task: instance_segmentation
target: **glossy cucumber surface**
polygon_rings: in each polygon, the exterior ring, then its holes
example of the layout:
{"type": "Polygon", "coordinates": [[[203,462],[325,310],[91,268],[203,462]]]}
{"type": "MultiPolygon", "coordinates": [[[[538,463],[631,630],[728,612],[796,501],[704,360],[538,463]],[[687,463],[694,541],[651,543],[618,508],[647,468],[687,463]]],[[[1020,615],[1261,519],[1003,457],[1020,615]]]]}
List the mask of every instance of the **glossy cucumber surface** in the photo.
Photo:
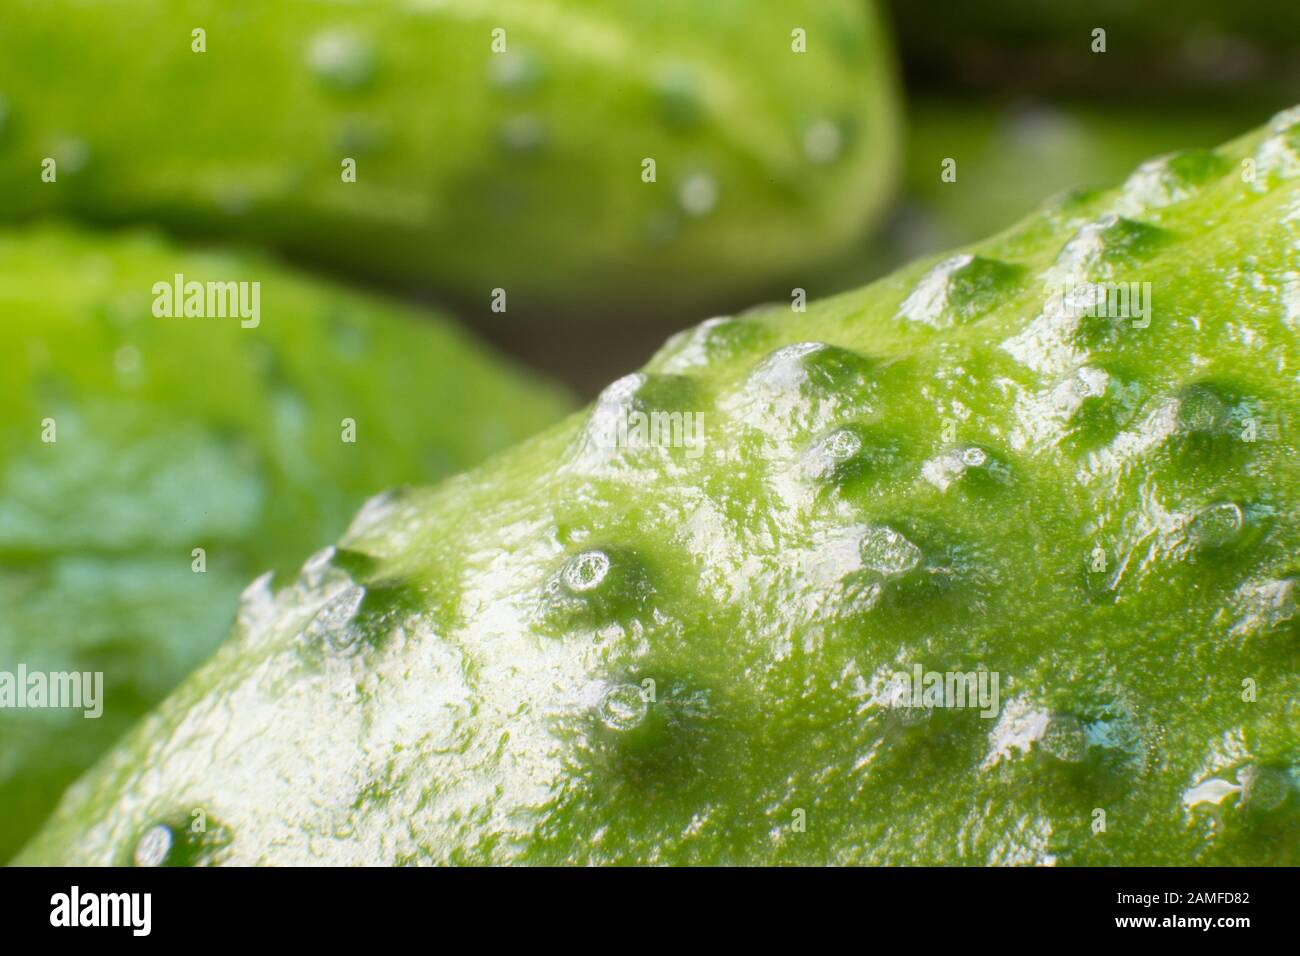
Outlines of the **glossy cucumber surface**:
{"type": "Polygon", "coordinates": [[[338,544],[310,559],[295,582],[250,590],[232,639],[75,787],[21,858],[26,863],[457,863],[1290,864],[1300,861],[1300,648],[1297,609],[1300,467],[1293,436],[1300,405],[1300,109],[1222,147],[1171,154],[1143,164],[1117,188],[1070,194],[988,241],[912,265],[866,288],[799,309],[787,303],[709,322],[673,338],[640,372],[615,381],[589,410],[463,476],[371,500],[338,544]]]}

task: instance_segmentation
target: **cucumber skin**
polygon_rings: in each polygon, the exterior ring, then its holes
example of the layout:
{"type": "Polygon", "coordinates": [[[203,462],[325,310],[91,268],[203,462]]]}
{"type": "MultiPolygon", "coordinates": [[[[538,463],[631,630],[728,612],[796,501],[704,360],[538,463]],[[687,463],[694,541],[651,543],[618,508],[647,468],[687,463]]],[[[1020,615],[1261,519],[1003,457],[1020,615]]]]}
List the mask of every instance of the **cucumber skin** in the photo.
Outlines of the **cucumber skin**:
{"type": "Polygon", "coordinates": [[[907,148],[900,194],[885,227],[864,246],[828,265],[824,274],[808,284],[810,296],[820,297],[857,288],[918,258],[974,242],[1016,224],[1049,197],[1077,188],[1097,188],[1118,181],[1146,158],[1189,148],[1213,148],[1245,127],[1263,124],[1287,100],[1272,93],[1228,104],[1167,106],[1156,116],[1143,104],[1086,103],[1069,97],[1020,100],[1008,104],[921,95],[910,96],[907,109],[907,148]],[[944,182],[937,173],[947,157],[957,161],[957,182],[944,182]]]}
{"type": "Polygon", "coordinates": [[[606,309],[690,313],[766,291],[847,246],[873,222],[889,191],[898,150],[892,65],[874,7],[858,0],[722,0],[718,2],[374,2],[370,3],[124,0],[18,0],[8,6],[0,48],[0,93],[7,113],[0,134],[0,216],[21,218],[56,210],[98,221],[153,221],[184,233],[250,238],[362,276],[431,289],[468,309],[488,316],[493,289],[506,289],[511,314],[606,309]],[[682,205],[683,189],[707,206],[703,175],[717,187],[713,210],[693,216],[682,205]],[[841,148],[830,161],[814,162],[803,143],[813,129],[814,156],[829,157],[826,122],[838,124],[841,148]],[[61,160],[57,184],[39,181],[42,158],[61,160]],[[207,53],[190,52],[192,28],[207,30],[207,53]],[[791,52],[791,30],[807,30],[807,53],[791,52]],[[357,182],[341,182],[342,158],[357,160],[357,182]],[[657,183],[641,182],[644,157],[656,158],[657,183]],[[506,54],[490,52],[495,27],[506,28],[506,54]],[[102,109],[106,103],[143,104],[129,109],[102,109]]]}
{"type": "Polygon", "coordinates": [[[294,584],[252,597],[231,640],[76,786],[20,859],[39,864],[128,863],[162,831],[171,850],[152,863],[1296,864],[1300,859],[1299,607],[1300,465],[1295,446],[1300,200],[1300,108],[1217,150],[1191,150],[1144,164],[1117,190],[1072,193],[962,256],[923,260],[869,286],[795,312],[781,304],[678,334],[640,373],[615,382],[593,408],[462,477],[368,502],[338,546],[309,560],[294,584]],[[912,714],[896,707],[879,682],[913,666],[1002,674],[1003,707],[995,722],[958,708],[912,714]],[[1084,319],[1046,287],[1066,280],[1151,282],[1154,307],[1148,324],[1084,319]],[[709,441],[698,456],[688,447],[608,447],[605,428],[630,412],[703,413],[709,441]],[[201,808],[210,828],[194,835],[184,823],[201,808]]]}
{"type": "Polygon", "coordinates": [[[37,228],[0,231],[0,602],[0,671],[102,671],[105,682],[102,717],[85,720],[77,710],[0,710],[0,861],[12,855],[52,810],[63,790],[218,645],[230,629],[241,589],[264,571],[292,572],[307,554],[338,535],[364,498],[395,483],[432,481],[464,468],[553,422],[570,407],[564,394],[495,359],[457,328],[431,315],[304,277],[264,257],[181,249],[151,233],[100,234],[49,224],[37,228]],[[261,281],[261,322],[241,329],[238,318],[155,318],[151,310],[151,287],[179,273],[188,280],[261,281]],[[342,442],[343,418],[356,420],[356,443],[342,442]],[[206,549],[206,571],[191,570],[195,547],[206,549]],[[54,419],[56,442],[42,443],[43,420],[54,419]]]}

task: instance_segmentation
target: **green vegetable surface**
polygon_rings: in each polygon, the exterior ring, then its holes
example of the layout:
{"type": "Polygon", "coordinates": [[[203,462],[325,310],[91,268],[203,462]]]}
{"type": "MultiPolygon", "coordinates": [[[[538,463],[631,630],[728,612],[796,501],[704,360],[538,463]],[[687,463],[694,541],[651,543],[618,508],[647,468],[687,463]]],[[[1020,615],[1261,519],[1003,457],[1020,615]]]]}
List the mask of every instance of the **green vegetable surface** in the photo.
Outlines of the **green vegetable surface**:
{"type": "Polygon", "coordinates": [[[1069,195],[995,238],[946,257],[919,262],[862,290],[793,311],[787,303],[706,323],[671,340],[642,371],[614,382],[590,410],[460,478],[371,500],[336,547],[316,554],[293,584],[250,592],[231,640],[78,785],[20,859],[28,863],[822,863],[1293,864],[1300,862],[1300,650],[1297,608],[1300,465],[1291,437],[1300,401],[1300,109],[1223,148],[1179,153],[1144,164],[1117,189],[1069,195]],[[966,674],[999,693],[975,705],[947,674],[966,674]],[[908,698],[914,670],[943,677],[940,694],[908,698]]]}
{"type": "Polygon", "coordinates": [[[188,233],[248,237],[348,271],[436,290],[485,316],[501,288],[510,312],[643,309],[701,311],[714,302],[740,300],[850,244],[872,221],[887,195],[897,147],[892,65],[873,5],[863,0],[526,0],[374,0],[364,3],[285,0],[10,0],[0,38],[0,215],[13,219],[58,210],[98,220],[156,222],[188,233]],[[56,182],[41,180],[44,160],[55,160],[56,182]],[[345,182],[345,160],[355,160],[355,182],[345,182]],[[193,30],[202,30],[203,52],[194,52],[193,30]]]}
{"type": "Polygon", "coordinates": [[[907,143],[901,194],[884,230],[807,282],[807,289],[833,293],[860,286],[916,258],[976,241],[1010,226],[1034,210],[1046,197],[1077,187],[1100,187],[1119,180],[1145,158],[1191,147],[1214,147],[1243,128],[1264,122],[1285,100],[1273,95],[1231,103],[1164,105],[1156,112],[1148,105],[1125,103],[1099,104],[1066,97],[1009,99],[998,101],[922,95],[909,98],[906,117],[907,143]],[[956,163],[952,180],[942,176],[946,159],[956,163]]]}
{"type": "Polygon", "coordinates": [[[217,646],[230,629],[242,588],[264,570],[293,571],[310,552],[336,537],[364,498],[395,483],[432,481],[462,468],[556,420],[568,404],[562,396],[500,364],[462,333],[424,313],[304,278],[263,258],[177,249],[151,234],[94,235],[56,226],[0,234],[0,672],[103,672],[102,717],[86,720],[81,709],[24,709],[0,702],[0,860],[12,854],[51,810],[64,788],[217,646]],[[171,284],[178,272],[188,281],[260,282],[258,324],[236,317],[158,317],[153,313],[155,283],[171,284]]]}
{"type": "Polygon", "coordinates": [[[1030,212],[1046,197],[1079,185],[1096,187],[1117,181],[1147,157],[1189,147],[1213,147],[1245,126],[1264,122],[1279,103],[1274,99],[1224,107],[1166,106],[1154,114],[1150,107],[1028,100],[999,104],[921,98],[908,107],[909,146],[906,181],[907,195],[946,248],[975,241],[1011,225],[1030,212]],[[948,183],[940,175],[942,160],[951,157],[956,161],[956,180],[948,183]]]}

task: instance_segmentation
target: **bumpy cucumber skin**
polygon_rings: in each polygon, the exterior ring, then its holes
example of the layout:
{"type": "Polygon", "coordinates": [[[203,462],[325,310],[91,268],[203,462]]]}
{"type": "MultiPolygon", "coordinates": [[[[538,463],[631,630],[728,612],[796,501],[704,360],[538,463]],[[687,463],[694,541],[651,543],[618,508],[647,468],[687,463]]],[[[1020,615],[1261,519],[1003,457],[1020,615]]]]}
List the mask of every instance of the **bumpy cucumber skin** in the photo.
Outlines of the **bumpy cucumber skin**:
{"type": "Polygon", "coordinates": [[[1148,106],[1112,103],[1102,106],[1061,97],[1001,104],[922,95],[909,97],[906,156],[901,196],[884,231],[807,283],[809,288],[832,293],[857,288],[920,257],[975,242],[1011,226],[1035,210],[1048,197],[1075,187],[1101,187],[1118,181],[1146,158],[1190,147],[1212,148],[1245,128],[1264,123],[1286,100],[1272,95],[1225,104],[1164,105],[1156,116],[1148,106]],[[948,182],[940,176],[946,158],[956,161],[956,181],[948,182]]]}
{"type": "Polygon", "coordinates": [[[1099,187],[1122,179],[1134,166],[1150,156],[1194,146],[1212,148],[1245,127],[1265,122],[1282,102],[1234,104],[1232,109],[1166,106],[1154,117],[1150,109],[1109,104],[1102,106],[1068,102],[1032,102],[992,107],[959,101],[921,98],[909,105],[909,135],[906,189],[909,197],[936,227],[945,249],[977,241],[1016,222],[1033,211],[1045,197],[1079,185],[1099,187]],[[938,173],[946,156],[957,161],[957,182],[944,182],[938,173]]]}
{"type": "Polygon", "coordinates": [[[670,341],[642,372],[613,384],[593,408],[461,478],[369,502],[338,547],[315,556],[294,585],[250,597],[233,638],[78,785],[20,859],[27,863],[125,863],[146,846],[145,863],[532,863],[1295,864],[1300,858],[1300,617],[1296,607],[1300,469],[1293,443],[1300,347],[1300,109],[1219,150],[1181,153],[1142,166],[1118,190],[1071,195],[959,257],[919,262],[866,288],[793,313],[783,305],[709,322],[670,341]],[[967,709],[896,708],[887,680],[919,663],[925,670],[998,672],[1003,696],[996,720],[967,709]],[[1044,287],[1067,279],[1151,282],[1150,325],[1081,316],[1044,287]],[[602,430],[632,410],[704,413],[705,447],[609,447],[602,430]],[[183,826],[201,808],[208,831],[183,826]]]}
{"type": "Polygon", "coordinates": [[[430,288],[487,315],[493,289],[505,289],[511,314],[595,308],[638,310],[652,295],[656,310],[700,313],[716,302],[736,302],[843,249],[868,228],[889,192],[898,140],[892,63],[874,6],[863,0],[719,0],[713,3],[545,0],[327,2],[231,0],[92,2],[20,0],[8,6],[0,48],[0,91],[6,114],[0,148],[0,186],[6,218],[56,209],[97,220],[158,222],[191,233],[250,237],[347,270],[430,288]],[[39,181],[42,158],[60,160],[57,184],[39,181]],[[206,29],[207,53],[191,53],[191,29],[206,29]],[[103,109],[101,103],[138,103],[146,91],[151,109],[103,109]],[[357,160],[357,182],[340,179],[345,156],[357,160]],[[506,30],[506,53],[491,52],[495,28],[506,30]],[[656,160],[656,183],[642,182],[642,161],[656,160]],[[794,29],[806,31],[806,53],[791,51],[794,29]]]}
{"type": "Polygon", "coordinates": [[[556,421],[569,406],[566,397],[496,361],[462,333],[422,312],[304,278],[263,258],[179,250],[151,234],[93,235],[59,226],[0,234],[0,671],[103,671],[103,717],[88,720],[75,710],[0,710],[0,860],[13,854],[49,813],[63,789],[213,650],[229,632],[241,589],[265,570],[292,573],[307,554],[339,535],[364,498],[394,483],[436,481],[556,421]],[[151,287],[181,271],[187,279],[261,282],[260,325],[245,329],[238,318],[156,318],[152,313],[151,287]],[[206,549],[206,571],[193,572],[193,548],[206,549]],[[344,417],[356,421],[356,443],[343,442],[344,417]],[[46,418],[54,419],[54,443],[41,441],[46,418]]]}

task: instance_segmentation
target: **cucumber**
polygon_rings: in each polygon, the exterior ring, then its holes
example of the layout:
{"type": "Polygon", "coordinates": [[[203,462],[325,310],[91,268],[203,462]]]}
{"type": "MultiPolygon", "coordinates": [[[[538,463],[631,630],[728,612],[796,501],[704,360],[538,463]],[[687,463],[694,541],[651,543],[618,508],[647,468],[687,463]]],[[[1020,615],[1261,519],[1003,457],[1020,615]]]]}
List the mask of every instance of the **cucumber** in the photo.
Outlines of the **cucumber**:
{"type": "Polygon", "coordinates": [[[1300,861],[1300,612],[1300,462],[1294,444],[1300,360],[1300,108],[1221,148],[1188,150],[1144,163],[1117,189],[1070,193],[989,241],[915,263],[863,289],[798,309],[782,303],[680,332],[640,371],[614,382],[589,410],[459,478],[372,499],[336,546],[315,554],[292,584],[251,593],[232,638],[71,791],[20,861],[53,864],[668,863],[679,864],[1295,864],[1300,861]]]}
{"type": "Polygon", "coordinates": [[[229,631],[243,586],[262,571],[291,572],[315,549],[339,535],[360,502],[391,484],[431,481],[463,468],[556,420],[569,406],[563,394],[508,367],[438,317],[304,277],[263,257],[177,248],[149,232],[104,235],[47,225],[0,232],[0,683],[0,859],[7,859],[49,814],[64,788],[214,649],[229,631]],[[248,282],[247,317],[183,317],[158,316],[178,274],[191,283],[248,282]],[[86,680],[87,707],[36,708],[20,672],[47,680],[51,673],[102,673],[99,695],[86,680]]]}
{"type": "Polygon", "coordinates": [[[881,232],[807,281],[808,291],[823,295],[854,289],[916,258],[969,243],[1015,224],[1048,197],[1074,188],[1096,188],[1118,180],[1147,157],[1190,148],[1212,148],[1245,126],[1263,123],[1278,109],[1277,96],[1208,107],[1204,104],[1167,105],[1156,116],[1147,105],[1089,103],[1069,98],[1028,98],[1003,103],[918,94],[909,101],[906,120],[908,139],[901,193],[881,232]],[[944,162],[950,159],[955,163],[953,181],[943,179],[944,162]]]}
{"type": "Polygon", "coordinates": [[[1266,121],[1275,110],[1265,102],[1239,104],[1230,109],[1206,109],[1190,105],[1164,108],[1156,117],[1147,108],[1088,104],[1071,101],[1028,101],[999,105],[921,98],[909,107],[909,158],[905,185],[909,200],[920,214],[935,226],[942,249],[966,244],[1013,225],[1049,196],[1077,186],[1095,188],[1120,179],[1147,157],[1183,149],[1210,148],[1232,136],[1248,121],[1252,126],[1266,121]],[[957,160],[957,181],[945,183],[939,174],[945,157],[957,160]]]}
{"type": "Polygon", "coordinates": [[[336,2],[304,0],[13,0],[0,39],[0,191],[4,218],[19,219],[54,210],[101,222],[153,221],[183,233],[250,238],[312,261],[398,285],[430,289],[483,317],[597,309],[696,311],[749,295],[852,243],[871,224],[888,193],[897,147],[892,65],[874,6],[861,0],[756,0],[601,2],[489,0],[336,2]],[[54,159],[55,182],[41,180],[45,159],[54,159]],[[203,30],[204,52],[194,52],[193,30],[203,30]],[[103,110],[102,102],[136,104],[126,109],[103,110]]]}

